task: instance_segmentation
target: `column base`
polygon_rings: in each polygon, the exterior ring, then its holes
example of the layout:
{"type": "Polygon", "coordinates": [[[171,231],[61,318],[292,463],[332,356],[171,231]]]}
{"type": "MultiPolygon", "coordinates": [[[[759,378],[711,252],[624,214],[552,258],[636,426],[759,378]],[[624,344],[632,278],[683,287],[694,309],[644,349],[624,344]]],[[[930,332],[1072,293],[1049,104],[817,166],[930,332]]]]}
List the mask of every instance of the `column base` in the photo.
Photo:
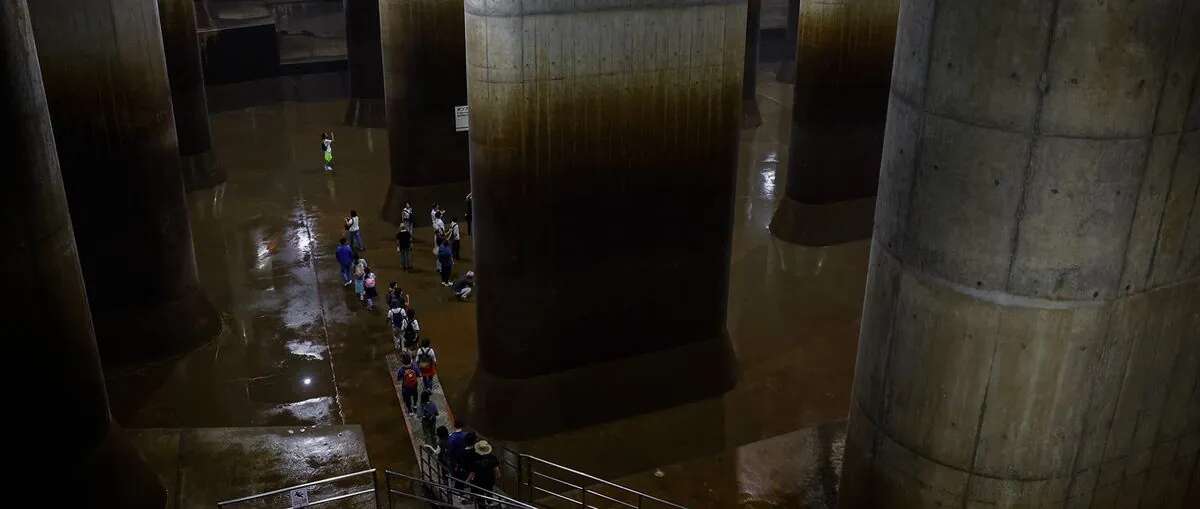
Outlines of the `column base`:
{"type": "Polygon", "coordinates": [[[821,204],[802,203],[786,196],[781,200],[768,229],[779,239],[796,244],[811,246],[825,246],[870,238],[872,234],[875,200],[875,196],[821,204]]]}
{"type": "Polygon", "coordinates": [[[405,186],[391,185],[388,190],[381,215],[384,220],[396,225],[400,224],[402,207],[406,201],[411,203],[414,209],[416,226],[429,226],[429,209],[435,201],[452,217],[456,216],[463,218],[465,211],[465,198],[469,190],[469,182],[463,181],[425,186],[405,186]]]}
{"type": "Polygon", "coordinates": [[[208,150],[197,154],[181,156],[182,166],[182,172],[186,191],[209,188],[226,181],[227,176],[223,167],[218,166],[212,151],[208,150]]]}
{"type": "Polygon", "coordinates": [[[743,116],[742,129],[749,129],[756,128],[762,125],[762,118],[758,104],[756,99],[747,99],[743,101],[743,116]]]}
{"type": "Polygon", "coordinates": [[[161,481],[142,456],[115,423],[102,442],[78,463],[71,466],[68,479],[58,479],[54,488],[61,489],[68,486],[70,491],[69,498],[76,500],[91,508],[134,509],[162,509],[167,507],[168,494],[161,481]]]}
{"type": "Polygon", "coordinates": [[[347,125],[355,127],[374,128],[387,128],[385,101],[381,98],[351,98],[348,104],[344,122],[347,125]]]}
{"type": "Polygon", "coordinates": [[[143,303],[135,301],[116,309],[92,309],[93,321],[102,362],[107,368],[160,360],[188,352],[206,343],[218,335],[221,329],[221,317],[201,289],[194,289],[184,298],[168,302],[143,303]]]}
{"type": "Polygon", "coordinates": [[[524,379],[498,378],[479,365],[470,384],[465,412],[466,422],[485,435],[504,440],[528,440],[721,395],[736,384],[736,359],[727,333],[720,337],[675,348],[524,379]]]}
{"type": "Polygon", "coordinates": [[[776,81],[783,83],[792,84],[795,82],[796,72],[796,64],[795,60],[784,59],[779,65],[779,67],[776,73],[776,81]]]}

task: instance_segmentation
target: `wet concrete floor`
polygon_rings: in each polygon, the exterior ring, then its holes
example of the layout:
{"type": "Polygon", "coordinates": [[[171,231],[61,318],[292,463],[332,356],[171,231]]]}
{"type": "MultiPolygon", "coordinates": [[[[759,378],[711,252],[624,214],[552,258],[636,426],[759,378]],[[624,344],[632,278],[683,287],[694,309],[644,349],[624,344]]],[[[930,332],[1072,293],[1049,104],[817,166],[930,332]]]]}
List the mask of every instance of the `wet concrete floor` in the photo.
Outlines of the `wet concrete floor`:
{"type": "MultiPolygon", "coordinates": [[[[371,468],[359,426],[313,426],[309,427],[253,427],[186,429],[141,429],[128,431],[131,439],[158,474],[170,494],[167,509],[212,509],[216,502],[275,490],[282,487],[299,485],[314,479],[327,478],[371,468]]],[[[307,490],[312,501],[370,486],[371,478],[365,476],[307,490]]],[[[244,507],[288,507],[287,493],[262,499],[244,507]]],[[[373,503],[351,500],[341,507],[374,507],[373,503]]]]}
{"type": "MultiPolygon", "coordinates": [[[[440,376],[452,408],[462,408],[476,356],[474,304],[454,301],[433,272],[432,235],[427,227],[418,229],[414,274],[402,273],[392,242],[393,228],[378,218],[388,184],[388,150],[385,130],[343,127],[344,99],[269,103],[213,113],[215,155],[230,175],[227,184],[189,194],[197,258],[202,284],[224,316],[224,331],[211,343],[182,357],[154,365],[107,373],[114,415],[127,428],[361,425],[372,464],[406,471],[416,464],[384,356],[393,349],[383,309],[368,313],[342,283],[332,251],[343,232],[342,219],[352,207],[361,214],[367,258],[380,276],[381,295],[390,280],[410,292],[424,330],[438,351],[440,376]],[[318,141],[320,131],[335,131],[335,173],[322,172],[318,141]]],[[[802,458],[817,441],[786,440],[787,434],[846,419],[868,252],[868,241],[811,249],[775,240],[766,228],[783,191],[790,123],[791,87],[776,82],[764,63],[758,87],[763,126],[743,132],[739,166],[728,325],[739,359],[740,379],[736,388],[724,396],[528,442],[503,444],[607,477],[637,480],[666,465],[709,476],[722,504],[695,507],[823,507],[805,502],[804,486],[827,486],[781,476],[761,465],[775,457],[749,445],[775,437],[802,458]]],[[[692,498],[695,476],[666,475],[653,488],[692,498]]],[[[461,215],[466,186],[446,186],[441,201],[451,215],[461,215]]],[[[465,257],[456,274],[471,269],[470,236],[463,237],[465,257]]],[[[430,204],[414,204],[423,218],[430,204]]]]}

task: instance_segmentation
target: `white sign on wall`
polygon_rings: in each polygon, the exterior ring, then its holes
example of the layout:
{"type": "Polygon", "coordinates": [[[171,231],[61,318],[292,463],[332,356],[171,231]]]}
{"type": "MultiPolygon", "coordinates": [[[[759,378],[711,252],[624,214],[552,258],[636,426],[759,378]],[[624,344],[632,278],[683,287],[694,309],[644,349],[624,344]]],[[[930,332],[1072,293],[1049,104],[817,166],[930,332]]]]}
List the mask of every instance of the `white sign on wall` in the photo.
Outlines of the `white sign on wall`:
{"type": "Polygon", "coordinates": [[[469,106],[456,106],[454,109],[455,131],[457,132],[469,131],[469,106]]]}

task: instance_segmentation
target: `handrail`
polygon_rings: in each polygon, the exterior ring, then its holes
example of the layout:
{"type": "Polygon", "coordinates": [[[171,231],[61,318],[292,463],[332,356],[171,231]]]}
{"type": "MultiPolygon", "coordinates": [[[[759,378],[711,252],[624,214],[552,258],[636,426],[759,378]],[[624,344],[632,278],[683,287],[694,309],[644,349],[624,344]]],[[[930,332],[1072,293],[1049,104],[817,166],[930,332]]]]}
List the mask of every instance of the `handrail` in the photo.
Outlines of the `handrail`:
{"type": "MultiPolygon", "coordinates": [[[[478,490],[463,490],[442,483],[419,478],[386,469],[384,469],[387,485],[387,493],[405,496],[413,496],[411,495],[391,489],[391,478],[395,477],[429,486],[435,490],[441,490],[454,495],[476,499],[480,499],[501,504],[506,508],[523,509],[537,509],[536,507],[493,491],[485,490],[466,481],[459,481],[465,486],[478,490]]],[[[423,497],[419,497],[423,500],[428,501],[423,497]]],[[[440,506],[443,502],[438,502],[440,506]]]]}
{"type": "MultiPolygon", "coordinates": [[[[275,490],[234,499],[218,502],[216,507],[221,508],[225,506],[241,503],[289,492],[294,490],[321,484],[327,484],[336,481],[354,477],[362,476],[365,474],[372,474],[372,483],[374,483],[374,475],[375,469],[369,469],[296,485],[275,490]]],[[[335,499],[317,501],[308,505],[317,505],[324,502],[334,500],[339,500],[347,496],[340,496],[335,499]]],[[[356,496],[363,494],[369,491],[373,493],[374,489],[352,494],[356,496]]]]}
{"type": "MultiPolygon", "coordinates": [[[[526,454],[520,454],[519,457],[535,463],[539,463],[562,470],[586,479],[618,489],[639,497],[639,501],[644,500],[649,500],[676,509],[687,509],[686,507],[676,504],[606,480],[589,474],[572,469],[538,457],[526,454]]],[[[592,490],[593,495],[603,495],[592,490]]],[[[544,474],[539,475],[558,481],[544,474]]],[[[564,484],[569,484],[561,481],[564,484]]]]}

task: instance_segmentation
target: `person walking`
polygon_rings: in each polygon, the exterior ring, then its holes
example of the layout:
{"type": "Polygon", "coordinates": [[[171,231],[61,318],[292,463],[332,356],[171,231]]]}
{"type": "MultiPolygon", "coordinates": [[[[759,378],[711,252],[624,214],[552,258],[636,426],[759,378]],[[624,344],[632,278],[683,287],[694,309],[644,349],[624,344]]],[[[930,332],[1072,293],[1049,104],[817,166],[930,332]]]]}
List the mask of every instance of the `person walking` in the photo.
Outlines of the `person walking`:
{"type": "Polygon", "coordinates": [[[436,455],[442,476],[438,481],[443,484],[448,484],[448,478],[451,468],[449,458],[449,430],[444,426],[437,426],[435,433],[437,440],[436,455]]]}
{"type": "Polygon", "coordinates": [[[424,390],[420,396],[421,403],[420,410],[420,417],[425,443],[436,443],[436,438],[434,431],[439,411],[432,399],[432,394],[430,390],[424,390]]]}
{"type": "Polygon", "coordinates": [[[324,170],[327,172],[333,172],[333,158],[332,145],[334,140],[332,132],[324,133],[323,131],[321,140],[322,150],[322,154],[324,161],[324,170]]]}
{"type": "Polygon", "coordinates": [[[430,209],[430,213],[431,225],[432,225],[437,217],[439,210],[439,206],[435,201],[430,209]]]}
{"type": "Polygon", "coordinates": [[[454,263],[453,253],[450,246],[450,242],[446,241],[441,241],[436,251],[438,267],[441,277],[442,284],[447,287],[451,286],[451,276],[454,263]]]}
{"type": "MultiPolygon", "coordinates": [[[[478,440],[474,445],[468,470],[467,482],[473,485],[472,492],[484,496],[489,496],[501,476],[499,459],[494,455],[490,443],[485,440],[478,440]]],[[[478,508],[482,509],[488,506],[483,499],[477,499],[476,503],[478,508]]]]}
{"type": "Polygon", "coordinates": [[[425,390],[432,390],[434,385],[433,377],[436,375],[436,366],[437,362],[436,353],[431,346],[431,342],[429,338],[421,338],[421,346],[416,353],[417,366],[424,382],[424,386],[425,390]]]}
{"type": "Polygon", "coordinates": [[[349,286],[353,283],[352,275],[352,271],[355,258],[353,251],[349,245],[346,238],[341,238],[335,252],[335,257],[339,264],[344,282],[344,286],[349,286]]]}
{"type": "Polygon", "coordinates": [[[412,243],[413,239],[412,234],[407,223],[402,223],[399,228],[396,235],[397,249],[400,256],[400,260],[403,270],[408,271],[412,271],[412,243]]]}
{"type": "Polygon", "coordinates": [[[407,327],[407,314],[403,307],[401,302],[393,300],[389,297],[389,309],[386,315],[388,323],[391,327],[394,347],[397,352],[402,353],[405,351],[402,340],[404,331],[407,327]]]}
{"type": "Polygon", "coordinates": [[[372,270],[368,268],[365,272],[364,281],[364,291],[365,301],[368,311],[375,311],[374,302],[377,297],[376,278],[372,270]]]}
{"type": "Polygon", "coordinates": [[[402,308],[408,303],[408,297],[405,293],[402,288],[399,287],[397,282],[394,281],[389,284],[389,288],[387,298],[388,309],[402,308]]]}
{"type": "Polygon", "coordinates": [[[367,265],[365,259],[361,258],[356,258],[354,269],[354,286],[356,295],[360,301],[364,301],[365,291],[365,281],[367,265]]]}
{"type": "Polygon", "coordinates": [[[352,247],[358,251],[361,252],[365,250],[361,235],[360,220],[356,210],[351,210],[349,216],[345,218],[345,227],[348,232],[349,239],[352,247]]]}
{"type": "Polygon", "coordinates": [[[406,320],[405,327],[402,333],[403,337],[403,346],[405,350],[415,353],[419,343],[420,331],[420,324],[416,317],[415,309],[406,308],[406,320]]]}
{"type": "Polygon", "coordinates": [[[402,397],[405,409],[410,415],[415,416],[417,411],[418,396],[419,392],[418,386],[419,378],[419,373],[411,364],[412,359],[409,354],[405,353],[400,356],[401,366],[397,374],[397,380],[401,383],[402,397]]]}
{"type": "Polygon", "coordinates": [[[455,261],[461,260],[460,254],[461,238],[461,234],[460,227],[457,221],[457,217],[452,217],[450,226],[448,228],[448,236],[450,240],[453,257],[455,261]]]}

